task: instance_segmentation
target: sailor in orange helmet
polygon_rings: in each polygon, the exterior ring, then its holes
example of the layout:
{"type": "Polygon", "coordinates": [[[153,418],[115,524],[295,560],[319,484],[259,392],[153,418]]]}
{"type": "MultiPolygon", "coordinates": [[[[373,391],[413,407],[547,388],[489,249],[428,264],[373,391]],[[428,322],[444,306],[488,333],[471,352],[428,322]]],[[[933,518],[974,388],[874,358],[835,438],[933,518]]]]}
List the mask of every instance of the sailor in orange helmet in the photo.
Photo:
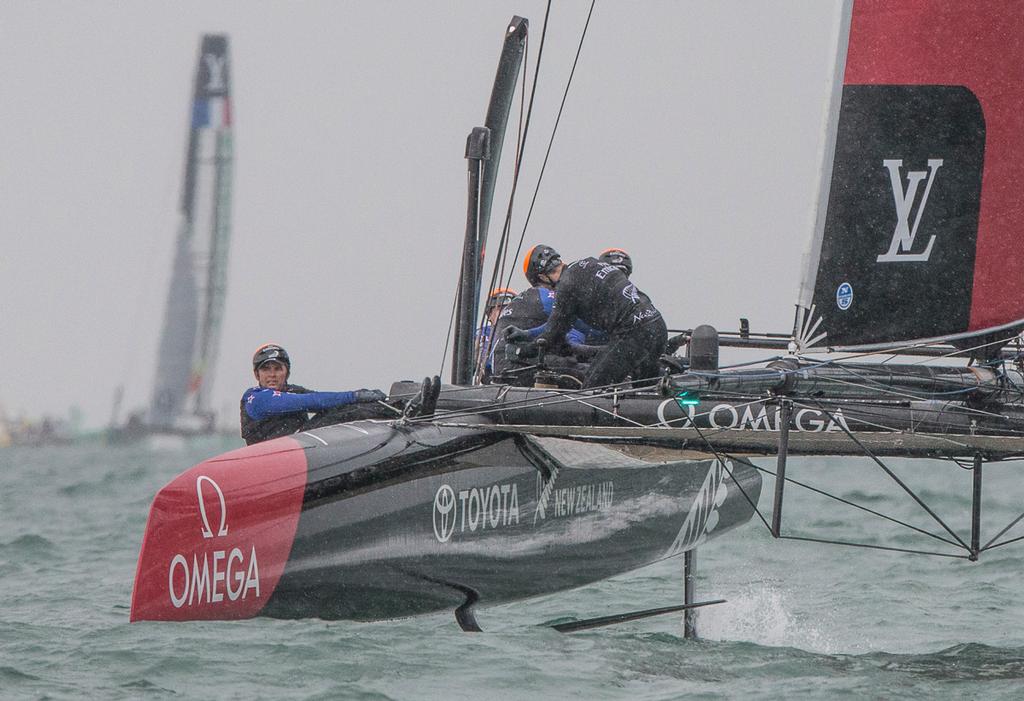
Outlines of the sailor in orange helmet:
{"type": "Polygon", "coordinates": [[[621,382],[628,377],[634,381],[651,381],[659,376],[658,359],[666,348],[667,332],[664,320],[647,295],[638,290],[628,277],[632,270],[632,260],[623,249],[606,249],[599,258],[584,258],[568,265],[561,262],[547,270],[546,275],[556,286],[558,297],[547,322],[539,327],[509,329],[509,340],[543,339],[549,343],[560,338],[578,321],[608,335],[609,342],[600,348],[584,379],[584,387],[597,387],[621,382]]]}
{"type": "Polygon", "coordinates": [[[489,295],[485,307],[484,321],[476,333],[475,343],[476,375],[479,381],[487,382],[492,371],[490,354],[494,341],[493,330],[501,310],[516,297],[516,291],[510,288],[495,288],[489,295]]]}
{"type": "MultiPolygon", "coordinates": [[[[516,385],[529,386],[533,384],[533,373],[526,368],[535,368],[532,361],[527,361],[520,356],[511,359],[508,350],[510,340],[506,335],[508,329],[518,330],[539,327],[546,322],[555,304],[555,294],[554,289],[557,279],[554,272],[562,263],[560,255],[553,247],[543,244],[537,244],[528,250],[524,257],[523,271],[531,287],[518,295],[503,309],[495,326],[495,340],[492,345],[491,362],[493,373],[516,385]]],[[[584,338],[584,332],[574,328],[563,334],[559,343],[550,345],[544,362],[548,367],[563,370],[568,374],[576,374],[576,360],[573,350],[580,348],[584,338]]]]}

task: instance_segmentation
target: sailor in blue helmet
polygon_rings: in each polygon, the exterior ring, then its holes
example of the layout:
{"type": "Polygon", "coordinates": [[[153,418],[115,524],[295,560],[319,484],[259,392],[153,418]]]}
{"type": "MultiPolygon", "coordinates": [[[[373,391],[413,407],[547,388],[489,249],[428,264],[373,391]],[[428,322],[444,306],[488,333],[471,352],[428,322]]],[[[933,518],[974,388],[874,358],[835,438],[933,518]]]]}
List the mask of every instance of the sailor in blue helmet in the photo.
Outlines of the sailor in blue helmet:
{"type": "Polygon", "coordinates": [[[584,258],[568,265],[560,261],[547,272],[546,277],[557,291],[557,298],[547,322],[539,327],[506,329],[505,334],[508,341],[543,340],[549,343],[561,337],[579,319],[594,330],[607,334],[608,343],[600,347],[584,378],[584,387],[596,387],[620,382],[629,377],[635,382],[651,381],[659,376],[658,360],[666,348],[667,332],[664,320],[647,295],[638,290],[628,277],[632,270],[632,260],[619,248],[613,262],[610,249],[601,253],[602,258],[584,258]]]}
{"type": "Polygon", "coordinates": [[[367,418],[378,418],[382,414],[371,406],[365,408],[352,406],[358,404],[372,405],[387,399],[382,391],[365,389],[341,392],[316,392],[288,382],[290,374],[290,357],[284,348],[276,344],[265,344],[258,348],[252,359],[253,371],[258,384],[244,391],[240,407],[241,435],[248,445],[295,433],[315,426],[367,418]],[[320,412],[311,419],[310,412],[320,412]]]}

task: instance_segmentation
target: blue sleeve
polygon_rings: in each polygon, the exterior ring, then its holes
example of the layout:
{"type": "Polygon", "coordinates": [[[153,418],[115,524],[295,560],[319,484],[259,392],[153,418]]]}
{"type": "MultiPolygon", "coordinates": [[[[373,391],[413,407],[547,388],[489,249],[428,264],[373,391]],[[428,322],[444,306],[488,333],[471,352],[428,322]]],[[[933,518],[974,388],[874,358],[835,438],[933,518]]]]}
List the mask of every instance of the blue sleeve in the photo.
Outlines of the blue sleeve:
{"type": "Polygon", "coordinates": [[[584,333],[577,329],[573,328],[566,335],[566,339],[570,345],[582,345],[585,341],[585,337],[584,333]]]}
{"type": "Polygon", "coordinates": [[[551,290],[544,288],[539,288],[539,298],[543,309],[546,316],[550,316],[555,302],[555,297],[551,290]]]}
{"type": "Polygon", "coordinates": [[[301,394],[277,391],[269,388],[249,388],[244,397],[246,412],[253,420],[261,420],[275,415],[303,411],[314,412],[353,403],[356,395],[352,392],[313,392],[301,394]]]}

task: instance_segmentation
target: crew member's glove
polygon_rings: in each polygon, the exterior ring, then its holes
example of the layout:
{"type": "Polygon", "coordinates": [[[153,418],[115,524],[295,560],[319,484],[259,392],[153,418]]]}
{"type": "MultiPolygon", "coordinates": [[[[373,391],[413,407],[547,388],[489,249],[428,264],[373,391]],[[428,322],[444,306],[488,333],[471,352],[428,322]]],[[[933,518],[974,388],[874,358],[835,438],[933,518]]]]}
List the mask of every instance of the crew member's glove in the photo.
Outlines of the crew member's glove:
{"type": "Polygon", "coordinates": [[[359,389],[354,392],[357,403],[367,403],[386,400],[387,396],[382,391],[378,390],[359,389]]]}
{"type": "Polygon", "coordinates": [[[681,333],[668,339],[666,344],[665,353],[668,354],[674,354],[681,346],[689,341],[690,334],[686,333],[681,333]]]}
{"type": "Polygon", "coordinates": [[[527,342],[531,340],[529,331],[521,329],[515,326],[509,326],[504,330],[504,334],[506,342],[511,343],[527,342]]]}

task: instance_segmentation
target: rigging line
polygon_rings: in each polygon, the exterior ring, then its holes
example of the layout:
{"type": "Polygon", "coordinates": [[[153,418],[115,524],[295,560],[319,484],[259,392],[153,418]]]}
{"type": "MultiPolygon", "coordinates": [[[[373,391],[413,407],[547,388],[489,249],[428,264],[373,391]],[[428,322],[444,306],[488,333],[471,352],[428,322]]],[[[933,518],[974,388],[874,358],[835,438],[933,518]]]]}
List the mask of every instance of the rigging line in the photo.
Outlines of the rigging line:
{"type": "MultiPolygon", "coordinates": [[[[864,366],[850,366],[837,361],[822,362],[818,367],[831,367],[843,371],[856,378],[862,380],[864,384],[853,383],[836,378],[826,377],[816,379],[826,381],[850,384],[867,389],[885,388],[889,386],[880,380],[855,372],[859,368],[864,368],[864,366]]],[[[979,389],[979,385],[972,386],[962,383],[964,388],[943,392],[929,392],[929,396],[942,395],[955,395],[979,389]]],[[[909,378],[913,380],[930,379],[935,378],[923,378],[919,375],[913,373],[888,370],[890,376],[898,378],[909,378]]],[[[924,400],[928,398],[907,393],[905,396],[914,399],[924,400]]],[[[801,368],[787,372],[796,373],[815,369],[813,368],[801,368]]]]}
{"type": "Polygon", "coordinates": [[[1019,536],[1012,539],[993,545],[987,545],[983,548],[979,551],[983,551],[1000,547],[1014,543],[1024,539],[1024,536],[1019,536]]]}
{"type": "Polygon", "coordinates": [[[461,271],[457,281],[455,294],[453,294],[453,300],[448,330],[446,336],[446,341],[443,352],[438,376],[442,376],[444,372],[444,366],[446,361],[447,355],[452,338],[452,330],[457,308],[458,292],[461,287],[462,281],[462,275],[461,271]]]}
{"type": "MultiPolygon", "coordinates": [[[[641,392],[643,388],[620,389],[613,386],[605,392],[597,394],[584,394],[580,391],[572,390],[563,395],[533,399],[529,398],[501,404],[497,403],[470,408],[453,410],[449,413],[435,414],[434,418],[445,420],[462,416],[491,413],[508,409],[525,409],[573,402],[582,404],[609,414],[623,421],[627,421],[641,428],[654,428],[676,422],[687,421],[711,415],[714,409],[692,416],[686,415],[670,420],[645,425],[623,416],[617,415],[605,409],[588,403],[585,399],[596,399],[613,397],[616,393],[624,395],[641,392]]],[[[762,399],[755,399],[734,406],[738,409],[759,403],[762,399]]],[[[722,427],[710,435],[715,435],[729,428],[722,427]]],[[[433,420],[428,417],[421,420],[433,420]]]]}
{"type": "MultiPolygon", "coordinates": [[[[940,345],[936,343],[908,343],[902,346],[869,351],[852,352],[848,355],[824,362],[836,362],[865,357],[892,354],[901,355],[900,351],[932,347],[940,345]]],[[[818,360],[804,354],[798,354],[797,358],[807,358],[813,361],[818,360]]],[[[952,352],[950,355],[955,355],[962,352],[957,350],[952,352]]],[[[926,362],[935,358],[933,358],[927,358],[920,362],[926,362]]],[[[824,351],[827,353],[836,351],[824,351]]]]}
{"type": "MultiPolygon", "coordinates": [[[[929,392],[927,396],[915,395],[906,390],[900,390],[886,389],[892,387],[881,381],[859,374],[852,369],[837,363],[834,367],[862,381],[862,383],[858,383],[831,377],[817,378],[825,382],[832,382],[879,391],[885,393],[920,401],[924,401],[935,396],[964,394],[978,389],[978,387],[966,385],[961,389],[942,392],[929,392]]],[[[915,375],[890,372],[892,376],[900,378],[922,379],[915,375]]]]}
{"type": "Polygon", "coordinates": [[[578,403],[609,415],[617,419],[622,420],[641,428],[645,427],[642,423],[615,413],[614,412],[581,399],[577,399],[577,403],[578,403]]]}
{"type": "Polygon", "coordinates": [[[926,358],[909,364],[919,364],[939,358],[946,358],[962,354],[995,345],[1005,345],[1021,335],[1016,334],[1006,338],[985,343],[972,347],[961,350],[956,350],[937,356],[930,358],[926,358]]]}
{"type": "MultiPolygon", "coordinates": [[[[907,432],[895,427],[866,420],[858,416],[852,419],[864,425],[879,429],[879,433],[902,434],[907,432]]],[[[792,399],[794,405],[805,409],[820,410],[825,412],[835,423],[835,418],[825,410],[819,400],[816,404],[809,404],[802,402],[797,399],[792,399]]],[[[861,411],[865,415],[871,415],[871,412],[861,411]]],[[[960,444],[953,442],[957,445],[961,445],[960,444]]]]}
{"type": "MultiPolygon", "coordinates": [[[[533,81],[531,87],[531,94],[522,136],[524,146],[524,150],[519,152],[515,173],[517,183],[521,161],[524,155],[526,137],[532,116],[544,47],[546,43],[546,33],[553,0],[548,0],[542,25],[541,40],[536,61],[533,81]]],[[[511,231],[511,201],[505,226],[503,233],[502,267],[503,271],[507,261],[511,231]]],[[[511,265],[504,286],[509,287],[515,270],[525,233],[525,226],[511,265]]]]}
{"type": "MultiPolygon", "coordinates": [[[[961,388],[953,390],[939,391],[925,391],[927,396],[919,396],[910,394],[908,390],[903,390],[907,397],[924,401],[935,397],[950,396],[968,394],[977,390],[986,389],[985,385],[979,383],[971,385],[960,380],[961,388]]],[[[867,389],[883,389],[890,386],[881,380],[858,374],[852,368],[846,367],[838,363],[835,368],[840,369],[859,379],[863,380],[865,384],[861,384],[846,382],[855,386],[867,389]]],[[[930,380],[934,381],[935,377],[927,378],[911,373],[889,372],[890,376],[899,379],[924,380],[930,380]]],[[[820,379],[827,382],[836,382],[843,383],[844,381],[837,378],[825,377],[820,379]]],[[[954,379],[947,379],[943,382],[952,383],[954,379]]],[[[897,393],[894,389],[889,393],[897,393]]],[[[992,389],[991,384],[987,389],[992,389]]]]}
{"type": "MultiPolygon", "coordinates": [[[[949,436],[956,436],[964,438],[970,437],[970,434],[938,434],[926,433],[930,438],[937,441],[943,441],[953,446],[964,449],[971,448],[970,444],[949,436]]],[[[915,435],[914,432],[900,429],[893,427],[865,420],[859,417],[855,417],[854,420],[865,425],[881,429],[880,433],[884,433],[904,435],[915,435]]],[[[830,418],[835,419],[823,407],[820,403],[815,407],[794,400],[794,405],[806,408],[815,408],[825,412],[830,418]]]]}
{"type": "Polygon", "coordinates": [[[579,59],[595,6],[597,0],[592,0],[591,4],[569,76],[565,88],[543,161],[538,179],[525,220],[514,260],[517,261],[522,248],[522,244],[539,194],[540,187],[552,149],[554,140],[566,102],[569,91],[579,59]]]}
{"type": "Polygon", "coordinates": [[[1011,529],[1024,518],[1024,511],[1019,516],[1012,521],[1005,527],[1001,530],[984,545],[980,550],[983,551],[991,547],[997,547],[992,545],[995,541],[1011,529]]]}
{"type": "Polygon", "coordinates": [[[574,402],[580,397],[601,398],[613,396],[617,391],[622,394],[642,391],[642,388],[620,389],[611,386],[603,393],[593,393],[588,390],[569,390],[559,394],[524,399],[505,403],[494,402],[474,407],[455,409],[445,412],[435,413],[434,417],[423,417],[410,420],[414,422],[427,422],[439,419],[446,419],[510,409],[525,409],[574,402]]]}
{"type": "Polygon", "coordinates": [[[944,557],[958,559],[968,559],[968,556],[963,555],[902,548],[844,541],[823,539],[803,536],[785,535],[779,535],[780,539],[819,543],[823,544],[838,545],[896,552],[944,557]]]}
{"type": "Polygon", "coordinates": [[[970,550],[966,543],[914,492],[889,468],[876,456],[847,428],[841,423],[836,421],[834,416],[825,407],[819,406],[820,410],[828,416],[855,444],[884,471],[909,495],[948,533],[966,550],[970,550]]]}
{"type": "MultiPolygon", "coordinates": [[[[826,497],[892,522],[955,547],[961,547],[957,543],[944,537],[877,511],[830,493],[798,480],[786,477],[784,482],[793,484],[826,497]]],[[[778,479],[777,474],[769,469],[755,465],[757,469],[778,479]]]]}
{"type": "Polygon", "coordinates": [[[735,477],[732,471],[728,466],[728,461],[721,456],[726,455],[728,459],[744,463],[756,469],[757,467],[754,463],[746,459],[739,459],[727,454],[718,453],[714,447],[709,443],[706,444],[710,447],[719,462],[726,471],[745,499],[752,508],[767,529],[771,532],[771,527],[766,518],[752,499],[743,488],[741,484],[735,477]]]}

